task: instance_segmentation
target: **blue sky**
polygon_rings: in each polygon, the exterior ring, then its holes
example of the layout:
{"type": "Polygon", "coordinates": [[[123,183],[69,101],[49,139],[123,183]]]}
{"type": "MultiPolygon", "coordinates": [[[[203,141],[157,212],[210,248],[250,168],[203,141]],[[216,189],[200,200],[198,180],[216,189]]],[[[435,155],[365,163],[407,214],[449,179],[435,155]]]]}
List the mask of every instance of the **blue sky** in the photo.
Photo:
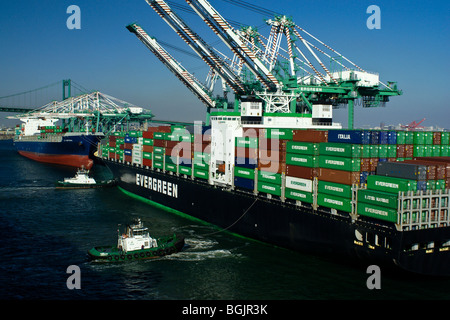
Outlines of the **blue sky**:
{"type": "MultiPolygon", "coordinates": [[[[124,26],[137,21],[151,36],[185,49],[190,50],[178,36],[167,26],[144,0],[119,1],[114,0],[4,1],[0,2],[0,96],[33,89],[64,79],[72,79],[86,88],[100,91],[151,110],[158,118],[182,121],[204,120],[205,112],[204,105],[132,34],[124,26]],[[66,13],[67,7],[74,4],[81,8],[81,30],[69,30],[66,26],[66,21],[70,15],[66,13]]],[[[450,91],[447,87],[450,71],[449,53],[450,49],[449,28],[450,1],[395,1],[373,0],[338,1],[320,0],[290,1],[246,0],[268,9],[291,16],[296,23],[365,69],[379,73],[382,82],[397,81],[404,95],[392,98],[385,108],[364,109],[357,107],[355,111],[355,126],[371,125],[407,123],[425,118],[424,126],[434,125],[449,128],[449,109],[450,91]],[[374,4],[381,8],[381,30],[370,30],[366,27],[367,7],[374,4]]],[[[260,27],[260,32],[268,37],[269,28],[264,26],[264,18],[272,18],[232,5],[224,0],[211,0],[211,4],[225,17],[240,22],[260,27]]],[[[224,47],[199,17],[185,12],[178,12],[192,28],[220,49],[224,47]]],[[[204,80],[208,69],[202,61],[168,48],[170,52],[200,79],[204,80]]],[[[346,125],[346,109],[335,111],[336,120],[346,125]]],[[[0,121],[0,125],[5,123],[3,112],[0,121]]],[[[186,5],[183,0],[172,1],[186,5]]]]}

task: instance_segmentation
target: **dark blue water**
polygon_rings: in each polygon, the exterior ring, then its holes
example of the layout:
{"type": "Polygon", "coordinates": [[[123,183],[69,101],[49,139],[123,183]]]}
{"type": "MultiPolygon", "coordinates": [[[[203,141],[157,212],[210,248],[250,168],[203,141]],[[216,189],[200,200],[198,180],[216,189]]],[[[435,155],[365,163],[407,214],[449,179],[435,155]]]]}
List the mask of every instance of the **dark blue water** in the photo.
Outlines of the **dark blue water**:
{"type": "MultiPolygon", "coordinates": [[[[236,300],[255,299],[285,300],[300,299],[450,299],[450,279],[421,277],[381,271],[381,290],[369,290],[366,285],[367,277],[366,266],[345,263],[277,248],[224,232],[220,232],[211,226],[163,211],[131,198],[114,188],[79,190],[54,190],[54,181],[75,175],[75,169],[35,162],[16,154],[10,141],[0,141],[0,299],[46,299],[57,300],[90,299],[151,300],[218,299],[236,300]],[[161,259],[118,264],[94,263],[87,260],[85,252],[95,245],[115,244],[118,224],[125,225],[137,217],[141,218],[155,236],[176,232],[185,235],[187,246],[184,251],[161,259]],[[81,289],[68,290],[66,283],[69,276],[66,271],[70,265],[77,265],[80,269],[81,289]]],[[[106,167],[96,166],[91,173],[96,177],[106,177],[109,173],[106,167]]]]}

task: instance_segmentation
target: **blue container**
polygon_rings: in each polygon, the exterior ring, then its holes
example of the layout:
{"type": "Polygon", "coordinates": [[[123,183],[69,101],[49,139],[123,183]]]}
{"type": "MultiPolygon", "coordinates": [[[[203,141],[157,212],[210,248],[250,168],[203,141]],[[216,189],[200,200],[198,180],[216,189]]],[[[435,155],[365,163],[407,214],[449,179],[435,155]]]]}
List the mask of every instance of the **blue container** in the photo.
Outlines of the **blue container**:
{"type": "Polygon", "coordinates": [[[427,181],[425,180],[420,180],[418,181],[417,182],[417,188],[418,192],[420,190],[426,191],[427,189],[427,181]]]}
{"type": "Polygon", "coordinates": [[[257,159],[246,158],[242,157],[235,157],[235,164],[241,167],[252,169],[256,168],[258,163],[257,160],[257,159]]]}
{"type": "Polygon", "coordinates": [[[136,137],[129,137],[125,136],[124,138],[124,142],[127,143],[136,143],[138,142],[136,137]]]}
{"type": "Polygon", "coordinates": [[[368,177],[370,173],[366,171],[361,171],[360,176],[360,182],[361,184],[365,184],[367,181],[367,177],[368,177]]]}
{"type": "Polygon", "coordinates": [[[388,142],[386,143],[391,144],[397,144],[397,132],[395,131],[388,131],[388,142]]]}
{"type": "Polygon", "coordinates": [[[234,180],[234,185],[237,187],[252,190],[254,190],[254,180],[240,177],[235,177],[234,180]]]}
{"type": "Polygon", "coordinates": [[[371,144],[371,132],[367,130],[328,130],[328,142],[342,143],[361,144],[371,144]]]}
{"type": "Polygon", "coordinates": [[[376,130],[372,130],[374,131],[371,131],[371,136],[370,141],[371,139],[371,144],[381,144],[380,141],[380,131],[376,130]]]}
{"type": "Polygon", "coordinates": [[[389,160],[386,158],[380,158],[379,157],[378,162],[386,162],[389,160]]]}
{"type": "Polygon", "coordinates": [[[132,153],[132,150],[130,149],[124,149],[124,154],[126,155],[130,155],[131,157],[132,153]]]}
{"type": "Polygon", "coordinates": [[[388,144],[388,140],[389,132],[387,131],[380,131],[379,136],[379,144],[388,144]]]}

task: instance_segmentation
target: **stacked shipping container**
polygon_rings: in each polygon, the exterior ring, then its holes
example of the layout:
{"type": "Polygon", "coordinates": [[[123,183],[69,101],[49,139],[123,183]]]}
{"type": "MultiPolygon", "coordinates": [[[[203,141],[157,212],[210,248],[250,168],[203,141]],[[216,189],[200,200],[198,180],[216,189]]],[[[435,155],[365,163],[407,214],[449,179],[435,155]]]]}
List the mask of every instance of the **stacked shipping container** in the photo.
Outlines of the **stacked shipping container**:
{"type": "MultiPolygon", "coordinates": [[[[379,219],[396,222],[398,191],[436,190],[448,188],[450,177],[449,132],[420,132],[398,131],[356,130],[267,129],[245,128],[242,137],[235,138],[234,186],[238,188],[327,207],[347,212],[352,212],[352,200],[356,200],[355,187],[359,187],[357,213],[379,219]]],[[[204,133],[207,128],[203,128],[201,135],[195,135],[180,126],[162,126],[150,128],[144,132],[132,131],[125,133],[119,132],[109,137],[109,145],[101,147],[102,153],[108,157],[134,164],[174,172],[201,179],[209,179],[210,153],[210,135],[204,133]]],[[[217,163],[218,171],[225,172],[225,164],[217,163]]]]}

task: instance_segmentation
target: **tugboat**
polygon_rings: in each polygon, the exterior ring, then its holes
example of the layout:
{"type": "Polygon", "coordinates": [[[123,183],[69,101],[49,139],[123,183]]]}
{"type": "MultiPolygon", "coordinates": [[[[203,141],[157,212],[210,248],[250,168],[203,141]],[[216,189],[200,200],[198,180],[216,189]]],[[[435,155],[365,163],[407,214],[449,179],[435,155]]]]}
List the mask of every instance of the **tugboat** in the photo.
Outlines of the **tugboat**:
{"type": "Polygon", "coordinates": [[[122,261],[126,261],[157,258],[175,253],[181,251],[185,243],[184,238],[175,234],[159,238],[152,238],[149,233],[148,228],[144,226],[140,219],[137,219],[136,224],[127,226],[125,233],[121,234],[118,231],[118,241],[117,246],[100,246],[92,248],[88,252],[89,257],[93,260],[122,261]]]}
{"type": "Polygon", "coordinates": [[[89,171],[82,167],[76,173],[75,177],[71,178],[64,178],[64,180],[56,182],[56,189],[71,189],[78,188],[76,189],[95,188],[108,186],[112,186],[116,183],[115,179],[98,181],[98,182],[93,178],[89,176],[89,171]]]}

